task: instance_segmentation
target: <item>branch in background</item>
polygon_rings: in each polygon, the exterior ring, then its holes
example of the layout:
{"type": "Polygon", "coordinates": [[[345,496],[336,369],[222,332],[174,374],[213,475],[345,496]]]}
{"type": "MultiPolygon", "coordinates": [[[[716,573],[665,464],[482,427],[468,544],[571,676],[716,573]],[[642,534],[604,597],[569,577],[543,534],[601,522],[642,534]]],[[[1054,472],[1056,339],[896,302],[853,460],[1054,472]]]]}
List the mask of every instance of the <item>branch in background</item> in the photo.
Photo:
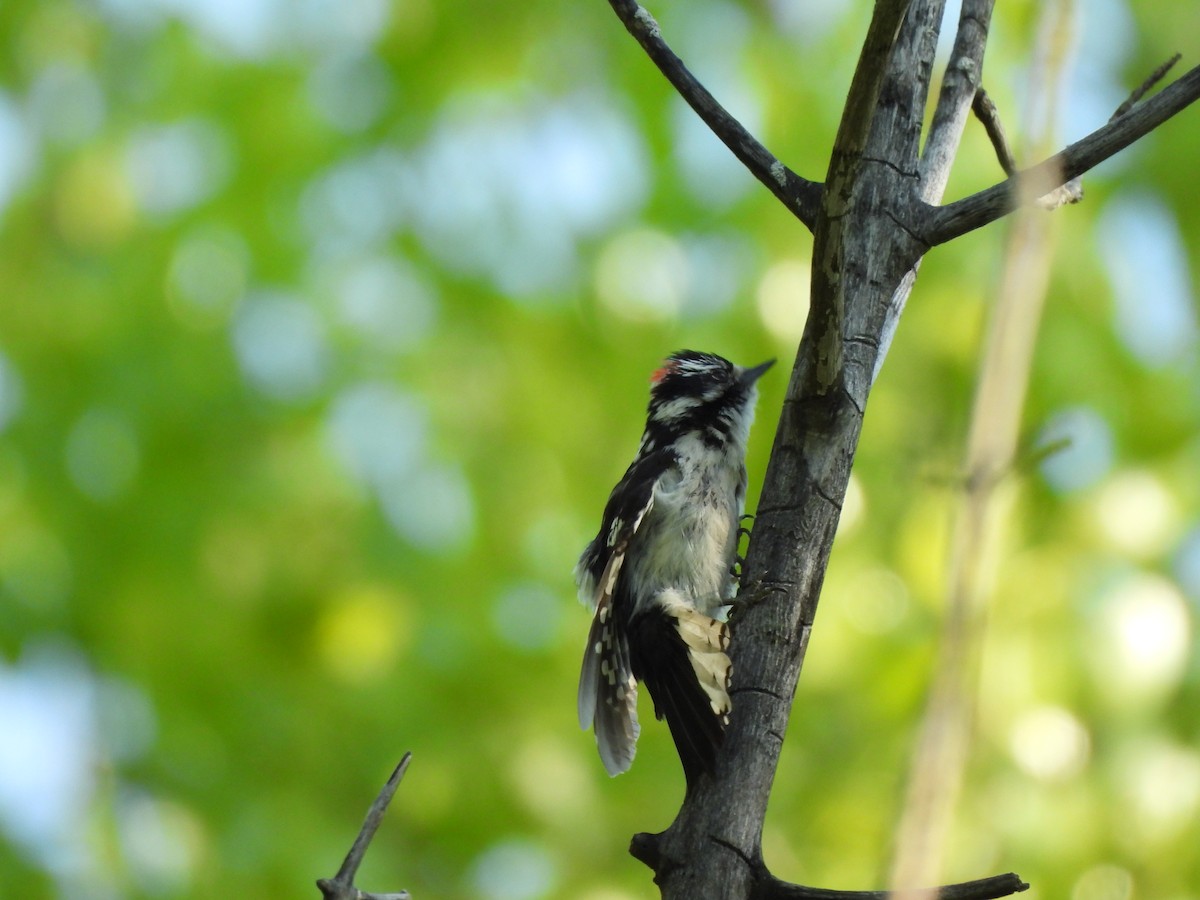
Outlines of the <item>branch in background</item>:
{"type": "Polygon", "coordinates": [[[727,111],[695,77],[663,39],[659,25],[652,15],[635,0],[609,0],[610,4],[627,29],[662,73],[711,130],[756,177],[811,231],[816,219],[821,193],[821,186],[798,175],[777,159],[727,111]]]}
{"type": "Polygon", "coordinates": [[[408,766],[412,755],[410,751],[406,753],[372,804],[360,831],[336,876],[332,879],[318,879],[317,884],[325,900],[411,900],[407,891],[379,894],[361,891],[354,886],[354,878],[370,843],[374,836],[408,766]]]}
{"type": "Polygon", "coordinates": [[[1044,184],[1049,188],[1080,176],[1156,128],[1200,98],[1200,67],[1196,67],[1144,103],[1137,104],[1092,133],[1039,164],[1016,174],[1005,181],[968,197],[940,207],[929,208],[916,228],[925,242],[931,246],[939,245],[990,223],[1012,212],[1022,202],[1022,183],[1044,184]]]}
{"type": "MultiPolygon", "coordinates": [[[[946,609],[929,696],[914,746],[901,817],[896,831],[891,883],[896,888],[934,881],[940,876],[967,770],[977,706],[980,658],[1003,526],[1015,492],[1014,482],[1003,478],[1013,467],[1036,339],[1050,276],[1055,220],[1030,212],[1019,216],[1010,230],[1001,283],[990,315],[972,408],[963,469],[964,479],[950,528],[946,581],[946,609]]],[[[1049,96],[1040,133],[1047,135],[1056,116],[1055,87],[1065,79],[1064,47],[1069,44],[1071,0],[1046,4],[1036,54],[1044,81],[1039,90],[1049,96]]],[[[979,90],[973,104],[1007,173],[1015,170],[1015,158],[991,101],[979,90]]],[[[1042,205],[1044,186],[1017,181],[1034,195],[1022,199],[1021,206],[1042,205]]],[[[905,891],[903,896],[932,900],[937,895],[905,891]]]]}

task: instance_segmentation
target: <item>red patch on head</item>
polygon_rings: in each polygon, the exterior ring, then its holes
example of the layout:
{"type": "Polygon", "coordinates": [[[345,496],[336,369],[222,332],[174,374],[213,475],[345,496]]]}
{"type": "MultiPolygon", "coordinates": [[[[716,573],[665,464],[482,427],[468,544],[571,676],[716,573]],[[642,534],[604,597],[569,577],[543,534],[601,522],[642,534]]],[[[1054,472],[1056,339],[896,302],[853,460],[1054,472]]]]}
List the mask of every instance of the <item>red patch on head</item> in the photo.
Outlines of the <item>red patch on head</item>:
{"type": "Polygon", "coordinates": [[[666,360],[663,366],[657,369],[651,374],[650,378],[651,384],[656,384],[660,382],[666,377],[673,372],[677,365],[676,360],[666,360]]]}

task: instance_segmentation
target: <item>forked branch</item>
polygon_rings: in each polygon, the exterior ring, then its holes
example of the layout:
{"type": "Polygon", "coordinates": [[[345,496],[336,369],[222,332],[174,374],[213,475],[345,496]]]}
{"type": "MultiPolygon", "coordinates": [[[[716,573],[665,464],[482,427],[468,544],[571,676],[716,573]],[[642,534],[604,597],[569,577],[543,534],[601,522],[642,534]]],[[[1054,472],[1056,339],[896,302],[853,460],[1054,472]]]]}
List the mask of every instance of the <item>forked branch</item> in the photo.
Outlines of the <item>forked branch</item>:
{"type": "MultiPolygon", "coordinates": [[[[1018,173],[1018,167],[994,102],[981,85],[976,92],[972,104],[972,110],[983,125],[997,155],[998,162],[1007,177],[1015,177],[1018,173]]],[[[1129,112],[1139,100],[1160,81],[1182,57],[1178,52],[1160,66],[1119,105],[1108,121],[1113,122],[1129,112]]],[[[1049,193],[1037,198],[1036,204],[1046,210],[1052,210],[1066,204],[1079,202],[1083,197],[1082,183],[1079,178],[1073,178],[1049,193]]]]}
{"type": "MultiPolygon", "coordinates": [[[[1005,216],[1021,202],[1020,182],[1064,184],[1066,188],[1041,197],[1041,205],[1051,207],[1080,199],[1069,183],[1167,121],[1200,97],[1200,68],[1194,69],[1144,104],[1135,105],[1175,62],[1164,63],[1129,99],[1106,125],[1038,165],[1009,175],[1006,181],[946,206],[929,206],[916,215],[903,217],[929,247],[942,244],[1005,216]]],[[[773,155],[701,84],[666,42],[654,16],[636,0],[609,0],[611,7],[657,67],[711,130],[751,172],[810,230],[814,228],[824,186],[800,176],[773,155]]],[[[954,49],[922,161],[922,177],[927,183],[924,194],[927,201],[939,197],[966,110],[975,99],[994,0],[965,0],[954,49]]],[[[865,132],[844,133],[846,128],[865,121],[872,104],[864,102],[860,108],[848,105],[838,140],[857,150],[865,132]]],[[[908,4],[899,0],[889,0],[872,20],[893,26],[908,4]]],[[[863,45],[866,53],[876,44],[884,47],[891,36],[882,31],[863,45]]],[[[875,98],[871,90],[850,92],[866,102],[875,98]]],[[[878,60],[867,71],[879,69],[878,60]]]]}
{"type": "MultiPolygon", "coordinates": [[[[1150,132],[1200,98],[1200,65],[1143,103],[1135,103],[1142,90],[1135,91],[1133,108],[1121,110],[1105,125],[1041,163],[1019,172],[1002,182],[968,197],[943,206],[930,209],[920,230],[922,239],[932,246],[939,245],[990,223],[1013,211],[1021,200],[1021,182],[1062,184],[1080,176],[1150,132]]],[[[1146,84],[1152,84],[1166,73],[1161,68],[1146,84]]]]}

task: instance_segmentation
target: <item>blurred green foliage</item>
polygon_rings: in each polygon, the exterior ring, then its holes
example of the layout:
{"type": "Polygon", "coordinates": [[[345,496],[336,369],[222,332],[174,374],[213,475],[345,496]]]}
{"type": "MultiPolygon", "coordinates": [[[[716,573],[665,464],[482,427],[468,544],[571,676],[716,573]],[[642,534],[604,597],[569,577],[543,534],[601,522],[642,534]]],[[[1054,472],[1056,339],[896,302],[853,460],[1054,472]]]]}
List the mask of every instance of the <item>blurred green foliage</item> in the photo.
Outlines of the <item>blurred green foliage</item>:
{"type": "MultiPolygon", "coordinates": [[[[648,872],[625,853],[629,834],[668,825],[683,786],[664,728],[647,724],[633,771],[610,781],[575,721],[574,690],[586,618],[569,573],[638,437],[648,374],[668,351],[692,345],[747,363],[793,356],[804,312],[810,238],[695,122],[602,3],[333,0],[30,0],[0,3],[0,894],[25,897],[315,897],[314,879],[334,873],[377,789],[406,749],[415,760],[358,879],[365,889],[409,889],[419,898],[653,897],[648,872]]],[[[1058,255],[1027,411],[1028,450],[1068,437],[1067,449],[1029,464],[996,578],[975,745],[947,880],[1015,869],[1046,899],[1200,899],[1200,660],[1193,644],[1200,593],[1200,398],[1195,289],[1200,223],[1194,168],[1200,116],[1192,109],[1086,179],[1087,201],[1058,213],[1058,255]]],[[[1004,249],[1001,224],[930,255],[874,396],[766,827],[767,862],[780,877],[844,889],[882,884],[941,612],[946,530],[983,324],[1004,249]]],[[[669,2],[653,7],[674,45],[729,108],[799,173],[820,179],[870,4],[669,2]]],[[[1062,140],[1100,125],[1128,90],[1177,47],[1194,64],[1200,12],[1175,3],[1106,1],[1081,7],[1062,140]]],[[[1019,136],[1039,3],[1000,3],[987,60],[987,86],[1019,136]]],[[[1000,177],[984,134],[969,126],[947,196],[960,196],[1000,177]]],[[[752,486],[762,477],[787,368],[766,379],[752,454],[752,486]]]]}

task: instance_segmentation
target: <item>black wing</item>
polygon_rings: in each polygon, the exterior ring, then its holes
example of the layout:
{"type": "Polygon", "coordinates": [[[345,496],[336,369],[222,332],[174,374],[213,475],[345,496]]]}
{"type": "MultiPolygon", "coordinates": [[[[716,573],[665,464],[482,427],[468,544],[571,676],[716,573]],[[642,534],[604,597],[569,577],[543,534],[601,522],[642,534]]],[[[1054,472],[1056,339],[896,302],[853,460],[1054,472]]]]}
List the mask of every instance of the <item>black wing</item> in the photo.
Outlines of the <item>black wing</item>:
{"type": "Polygon", "coordinates": [[[654,503],[654,487],[675,462],[675,454],[666,448],[637,458],[614,489],[605,508],[600,531],[584,552],[575,570],[582,599],[596,607],[582,664],[578,695],[578,713],[581,728],[594,726],[600,755],[610,776],[626,771],[633,761],[639,729],[636,707],[637,689],[624,625],[632,610],[617,608],[617,585],[628,544],[654,503]]]}
{"type": "Polygon", "coordinates": [[[575,569],[581,600],[591,607],[597,605],[597,592],[602,574],[616,551],[624,552],[630,539],[653,504],[654,489],[663,475],[676,464],[676,455],[671,449],[663,448],[636,459],[613,489],[605,507],[599,532],[584,551],[575,569]]]}
{"type": "Polygon", "coordinates": [[[631,658],[635,677],[644,682],[653,700],[656,717],[667,722],[689,785],[693,784],[701,773],[713,771],[717,752],[722,743],[730,709],[728,690],[732,666],[726,652],[730,642],[727,625],[696,610],[692,601],[673,589],[661,591],[652,608],[636,617],[629,626],[631,658]]]}

